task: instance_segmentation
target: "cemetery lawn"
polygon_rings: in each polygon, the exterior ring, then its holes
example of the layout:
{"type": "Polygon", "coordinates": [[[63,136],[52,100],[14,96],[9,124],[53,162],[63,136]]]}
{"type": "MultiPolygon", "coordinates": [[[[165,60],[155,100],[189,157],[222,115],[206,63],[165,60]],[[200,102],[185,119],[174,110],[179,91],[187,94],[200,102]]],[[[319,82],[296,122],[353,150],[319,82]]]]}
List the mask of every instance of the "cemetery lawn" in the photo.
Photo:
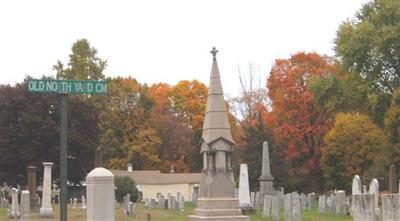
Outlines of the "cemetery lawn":
{"type": "MultiPolygon", "coordinates": [[[[137,218],[129,217],[125,217],[123,214],[123,209],[119,205],[115,212],[116,217],[116,221],[146,221],[147,213],[151,214],[152,221],[186,221],[188,215],[193,214],[194,207],[190,204],[185,204],[185,211],[181,213],[177,211],[173,211],[161,209],[145,209],[143,203],[138,205],[138,211],[139,213],[137,218]]],[[[311,211],[307,211],[302,214],[302,221],[350,221],[352,220],[350,216],[342,216],[322,215],[318,214],[317,210],[313,210],[311,211]]],[[[73,209],[69,206],[68,213],[68,220],[79,221],[86,221],[86,211],[79,209],[73,209]]],[[[51,219],[43,218],[39,218],[37,213],[32,213],[29,217],[30,221],[59,221],[59,207],[52,205],[55,213],[55,218],[51,219]]],[[[3,221],[13,221],[7,217],[7,213],[4,208],[0,208],[0,220],[3,221]]],[[[257,212],[257,213],[251,216],[251,221],[266,221],[262,217],[261,212],[257,212]]],[[[282,210],[281,214],[282,216],[283,212],[282,210]]],[[[283,217],[280,218],[283,221],[283,217]]],[[[267,219],[269,221],[273,219],[267,219]]]]}

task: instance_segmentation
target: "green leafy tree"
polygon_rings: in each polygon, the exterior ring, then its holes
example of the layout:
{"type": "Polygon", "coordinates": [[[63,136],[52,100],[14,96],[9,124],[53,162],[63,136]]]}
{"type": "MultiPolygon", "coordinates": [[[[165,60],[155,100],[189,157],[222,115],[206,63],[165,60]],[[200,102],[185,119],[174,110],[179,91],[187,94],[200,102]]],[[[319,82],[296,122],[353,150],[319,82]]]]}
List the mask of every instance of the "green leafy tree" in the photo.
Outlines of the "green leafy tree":
{"type": "Polygon", "coordinates": [[[391,94],[400,84],[400,5],[400,1],[396,0],[374,0],[363,5],[361,9],[356,14],[354,19],[343,22],[338,30],[335,42],[335,50],[343,65],[350,70],[359,74],[375,89],[379,91],[391,94]]]}
{"type": "Polygon", "coordinates": [[[126,194],[130,194],[130,200],[133,202],[137,202],[139,196],[139,192],[137,188],[136,184],[130,177],[124,176],[126,177],[115,177],[115,187],[116,185],[115,193],[117,200],[117,201],[122,202],[124,197],[126,194]]]}
{"type": "Polygon", "coordinates": [[[160,164],[160,160],[156,150],[162,144],[155,126],[155,119],[153,116],[154,102],[148,91],[148,86],[139,84],[135,79],[127,78],[117,78],[109,81],[108,90],[109,88],[109,94],[100,114],[99,120],[100,134],[100,149],[107,167],[118,169],[125,168],[130,162],[134,169],[154,169],[160,164]]]}
{"type": "Polygon", "coordinates": [[[65,79],[88,80],[100,80],[105,78],[103,72],[107,65],[107,62],[98,57],[97,56],[97,50],[93,47],[91,47],[89,42],[85,39],[80,39],[75,42],[72,47],[72,54],[69,55],[69,62],[66,68],[64,64],[58,59],[57,64],[52,67],[56,71],[56,75],[58,79],[65,79]]]}
{"type": "Polygon", "coordinates": [[[389,150],[388,141],[382,130],[373,123],[366,115],[358,114],[351,114],[339,113],[335,119],[334,127],[325,135],[324,139],[326,146],[323,151],[323,155],[321,161],[321,166],[323,174],[326,179],[326,189],[343,188],[349,191],[351,186],[351,181],[354,175],[361,175],[367,182],[373,178],[384,178],[385,170],[388,166],[389,150]]]}
{"type": "MultiPolygon", "coordinates": [[[[60,116],[58,96],[55,94],[41,94],[29,93],[27,79],[23,82],[14,86],[4,85],[0,86],[0,154],[3,158],[0,162],[0,183],[6,182],[10,184],[24,184],[26,181],[26,167],[32,165],[43,168],[42,162],[47,161],[54,162],[53,173],[56,180],[59,176],[59,161],[60,145],[59,134],[60,116]]],[[[97,145],[97,110],[87,102],[76,97],[70,97],[68,107],[68,181],[76,184],[85,179],[86,175],[93,167],[94,150],[97,145]]],[[[43,170],[39,169],[39,178],[43,170]]]]}

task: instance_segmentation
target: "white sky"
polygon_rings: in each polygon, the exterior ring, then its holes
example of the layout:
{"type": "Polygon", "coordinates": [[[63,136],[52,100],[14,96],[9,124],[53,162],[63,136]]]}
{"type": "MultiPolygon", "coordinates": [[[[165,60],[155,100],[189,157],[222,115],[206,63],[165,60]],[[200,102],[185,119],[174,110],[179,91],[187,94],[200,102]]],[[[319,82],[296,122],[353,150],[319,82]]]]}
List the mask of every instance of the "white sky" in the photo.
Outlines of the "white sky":
{"type": "Polygon", "coordinates": [[[77,39],[87,38],[98,51],[98,56],[108,61],[108,66],[105,72],[106,76],[130,76],[149,84],[160,82],[174,84],[181,80],[196,79],[208,85],[211,66],[211,47],[216,46],[219,51],[217,56],[225,93],[231,96],[237,95],[239,90],[238,65],[244,74],[250,62],[257,67],[265,85],[265,79],[275,59],[286,58],[299,51],[314,51],[322,54],[333,55],[333,41],[339,24],[348,18],[353,18],[355,13],[367,0],[265,0],[261,1],[209,0],[187,0],[99,1],[54,1],[29,0],[25,1],[0,1],[0,84],[12,84],[22,81],[27,74],[36,77],[54,74],[52,67],[58,59],[67,64],[72,45],[77,39]]]}

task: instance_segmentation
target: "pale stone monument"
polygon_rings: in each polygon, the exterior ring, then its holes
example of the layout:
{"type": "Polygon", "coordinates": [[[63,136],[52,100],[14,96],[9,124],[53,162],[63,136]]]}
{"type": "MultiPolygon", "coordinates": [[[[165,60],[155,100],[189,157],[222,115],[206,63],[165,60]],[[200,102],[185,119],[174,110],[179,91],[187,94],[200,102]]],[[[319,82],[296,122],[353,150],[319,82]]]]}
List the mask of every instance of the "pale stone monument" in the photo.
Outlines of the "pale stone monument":
{"type": "Polygon", "coordinates": [[[271,208],[272,200],[272,196],[268,195],[264,195],[263,208],[263,218],[271,218],[271,208]]]}
{"type": "Polygon", "coordinates": [[[27,214],[30,213],[30,192],[27,190],[23,190],[21,193],[21,210],[23,214],[27,214]]]}
{"type": "Polygon", "coordinates": [[[322,214],[326,212],[326,195],[320,195],[318,199],[319,211],[320,214],[322,214]]]}
{"type": "Polygon", "coordinates": [[[360,194],[362,193],[361,190],[361,180],[359,176],[357,175],[355,175],[353,179],[352,186],[352,195],[356,194],[360,194]]]}
{"type": "Polygon", "coordinates": [[[289,194],[285,194],[284,197],[283,205],[284,207],[284,215],[285,221],[292,221],[292,200],[291,193],[287,193],[289,194]]]}
{"type": "Polygon", "coordinates": [[[44,169],[43,186],[42,198],[42,202],[39,215],[41,217],[50,218],[54,217],[54,214],[53,209],[51,205],[51,182],[52,184],[51,169],[54,163],[50,162],[43,162],[44,169]]]}
{"type": "Polygon", "coordinates": [[[217,220],[246,221],[250,220],[248,216],[243,216],[239,204],[239,200],[234,197],[235,191],[235,184],[231,162],[231,157],[233,150],[234,141],[231,132],[226,105],[224,100],[222,87],[216,57],[217,51],[214,46],[212,52],[213,58],[206,110],[203,126],[203,131],[202,138],[200,142],[200,150],[203,160],[203,166],[200,184],[200,196],[197,201],[197,205],[193,215],[188,216],[189,221],[206,220],[219,221],[217,220]]]}
{"type": "Polygon", "coordinates": [[[352,212],[353,220],[356,221],[375,221],[375,208],[374,195],[372,194],[353,194],[352,197],[352,212]]]}
{"type": "Polygon", "coordinates": [[[84,196],[82,196],[81,200],[82,202],[81,207],[82,209],[86,209],[87,208],[86,204],[86,200],[84,196]]]}
{"type": "Polygon", "coordinates": [[[88,174],[86,178],[87,190],[87,208],[86,212],[87,216],[87,221],[115,221],[115,208],[114,201],[115,197],[114,188],[114,176],[109,170],[99,167],[94,169],[88,174]]]}
{"type": "Polygon", "coordinates": [[[11,196],[12,198],[12,202],[10,214],[9,213],[10,218],[15,218],[13,219],[19,218],[20,215],[19,210],[18,194],[18,190],[16,188],[12,188],[11,196]]]}
{"type": "Polygon", "coordinates": [[[336,205],[335,214],[340,215],[346,215],[346,204],[345,199],[346,197],[345,192],[344,190],[340,190],[338,191],[337,191],[335,195],[336,195],[336,205]]]}
{"type": "Polygon", "coordinates": [[[260,178],[259,176],[260,186],[260,190],[261,198],[262,200],[265,194],[271,195],[275,195],[275,191],[273,187],[273,181],[274,179],[271,174],[270,167],[269,147],[268,143],[266,140],[264,143],[263,141],[263,146],[262,165],[262,170],[260,178]]]}
{"type": "Polygon", "coordinates": [[[38,207],[37,201],[38,203],[37,194],[37,179],[36,175],[37,167],[35,166],[30,166],[28,167],[27,168],[27,172],[28,176],[27,177],[27,189],[29,190],[30,194],[30,205],[31,209],[37,209],[38,207]]]}
{"type": "Polygon", "coordinates": [[[272,200],[271,215],[273,220],[280,220],[280,201],[281,201],[279,196],[274,196],[273,195],[272,200]]]}
{"type": "Polygon", "coordinates": [[[396,221],[400,220],[400,194],[386,194],[382,195],[382,221],[396,221]]]}
{"type": "Polygon", "coordinates": [[[371,180],[369,187],[369,194],[373,194],[374,196],[374,200],[375,210],[377,215],[380,215],[380,209],[378,205],[379,197],[379,184],[378,180],[374,178],[374,179],[371,180]]]}

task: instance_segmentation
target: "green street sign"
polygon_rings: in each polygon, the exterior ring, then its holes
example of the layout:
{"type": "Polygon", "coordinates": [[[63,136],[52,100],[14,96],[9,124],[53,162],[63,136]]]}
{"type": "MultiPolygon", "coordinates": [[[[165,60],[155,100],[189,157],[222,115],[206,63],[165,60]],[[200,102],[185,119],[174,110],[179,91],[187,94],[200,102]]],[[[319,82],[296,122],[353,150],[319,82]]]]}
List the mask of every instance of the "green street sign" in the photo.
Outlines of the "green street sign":
{"type": "Polygon", "coordinates": [[[33,79],[29,81],[28,86],[28,90],[31,92],[49,93],[72,94],[107,94],[107,85],[105,81],[92,81],[70,80],[64,80],[42,79],[33,79]]]}

